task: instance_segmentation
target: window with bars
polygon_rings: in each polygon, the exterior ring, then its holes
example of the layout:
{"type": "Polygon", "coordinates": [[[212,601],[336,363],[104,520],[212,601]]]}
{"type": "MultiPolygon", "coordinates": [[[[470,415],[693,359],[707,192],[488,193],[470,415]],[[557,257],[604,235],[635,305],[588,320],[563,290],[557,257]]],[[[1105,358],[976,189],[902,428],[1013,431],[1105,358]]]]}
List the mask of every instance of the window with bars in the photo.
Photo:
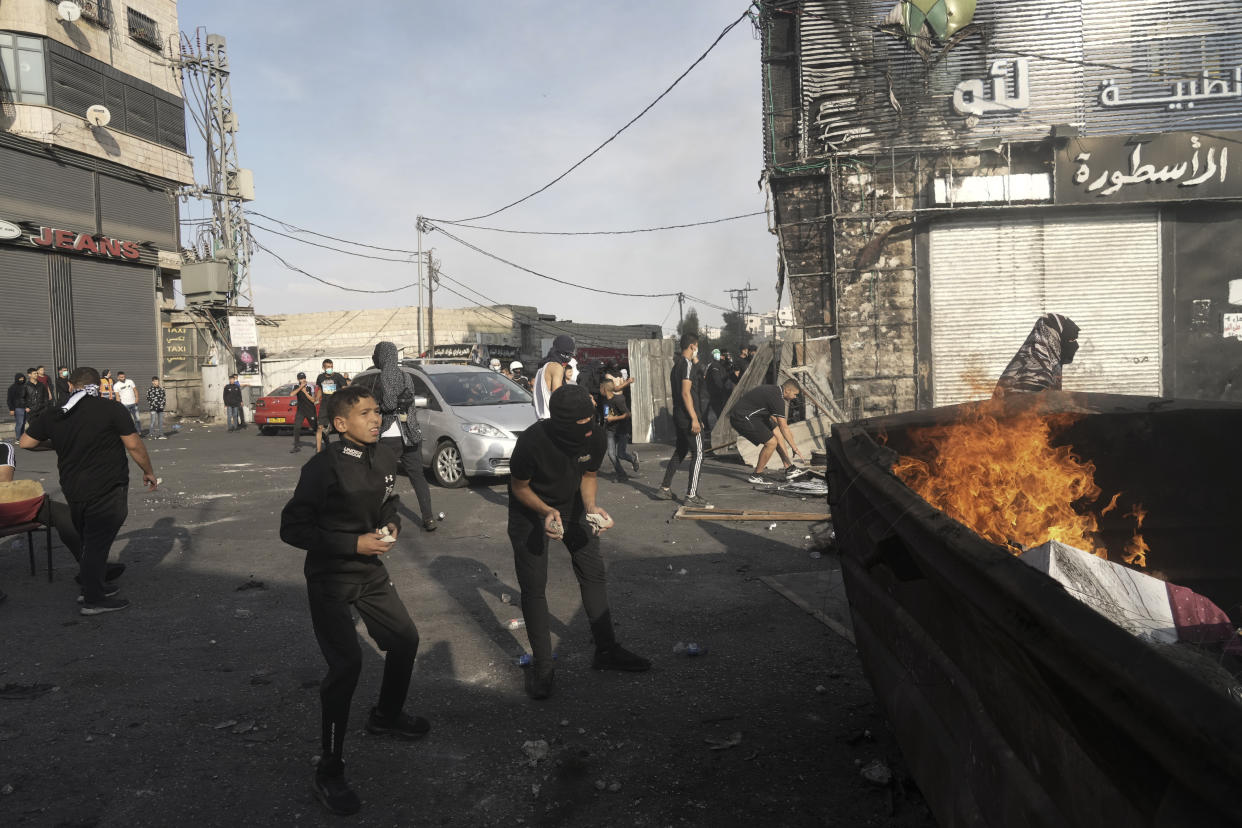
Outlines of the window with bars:
{"type": "Polygon", "coordinates": [[[131,39],[145,46],[161,51],[163,46],[157,22],[153,19],[127,6],[127,16],[128,32],[131,39]]]}
{"type": "Polygon", "coordinates": [[[9,32],[0,32],[0,88],[6,93],[5,97],[15,102],[38,104],[46,104],[48,100],[46,59],[43,39],[9,32]]]}

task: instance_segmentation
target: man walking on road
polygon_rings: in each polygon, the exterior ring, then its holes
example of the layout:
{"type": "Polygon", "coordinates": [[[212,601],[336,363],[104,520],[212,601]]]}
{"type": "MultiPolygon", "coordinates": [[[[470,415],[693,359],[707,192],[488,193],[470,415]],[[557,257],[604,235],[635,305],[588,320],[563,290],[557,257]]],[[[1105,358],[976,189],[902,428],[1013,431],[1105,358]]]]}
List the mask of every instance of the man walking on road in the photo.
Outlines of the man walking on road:
{"type": "Polygon", "coordinates": [[[134,423],[135,431],[141,431],[141,427],[137,396],[137,387],[133,380],[127,379],[125,371],[118,371],[117,380],[114,386],[114,392],[118,401],[122,404],[129,413],[134,423]]]}
{"type": "Polygon", "coordinates": [[[237,374],[232,374],[229,378],[229,383],[223,388],[223,402],[226,408],[226,419],[229,433],[240,430],[241,424],[242,393],[237,374]]]}
{"type": "Polygon", "coordinates": [[[319,428],[316,432],[316,452],[320,451],[332,429],[332,417],[330,413],[330,405],[331,395],[345,388],[348,384],[348,380],[341,374],[335,372],[333,362],[330,358],[322,361],[322,371],[315,381],[319,428]]]}
{"type": "Polygon", "coordinates": [[[147,401],[150,412],[150,420],[148,432],[149,437],[155,439],[166,439],[163,430],[163,422],[166,399],[165,391],[161,385],[160,377],[152,377],[150,386],[147,393],[147,401]]]}
{"type": "Polygon", "coordinates": [[[294,395],[296,403],[293,431],[293,446],[290,453],[296,453],[301,451],[301,440],[302,424],[304,420],[308,423],[312,433],[318,433],[317,411],[315,402],[316,390],[313,386],[308,385],[305,372],[299,372],[296,376],[298,383],[294,390],[294,395]]]}
{"type": "Polygon", "coordinates": [[[57,367],[57,372],[54,383],[55,387],[55,392],[54,401],[57,406],[63,405],[67,400],[70,395],[68,379],[69,375],[69,369],[64,366],[57,367]]]}
{"type": "Polygon", "coordinates": [[[117,588],[106,584],[107,561],[111,546],[128,515],[127,496],[129,480],[128,453],[140,467],[148,491],[154,491],[158,483],[147,452],[127,411],[118,404],[98,397],[99,375],[93,368],[79,367],[70,376],[71,396],[65,405],[48,411],[31,423],[19,442],[22,448],[33,449],[48,440],[57,453],[60,484],[70,509],[73,524],[82,540],[80,575],[83,596],[82,615],[96,615],[125,609],[130,605],[128,600],[116,597],[117,588]]]}
{"type": "Polygon", "coordinates": [[[613,524],[609,515],[596,504],[598,473],[607,445],[591,397],[584,388],[570,385],[559,388],[549,399],[550,417],[529,427],[520,435],[511,460],[508,535],[513,548],[516,573],[521,592],[521,604],[533,660],[525,679],[525,691],[534,700],[548,699],[554,689],[554,674],[548,603],[546,596],[549,539],[561,540],[568,549],[595,647],[592,669],[640,672],[650,669],[650,662],[624,649],[616,640],[607,596],[605,564],[601,556],[599,534],[613,524]]]}
{"type": "Polygon", "coordinates": [[[679,342],[681,353],[674,361],[670,375],[676,442],[673,454],[668,462],[659,494],[666,499],[674,499],[670,487],[675,474],[688,452],[691,457],[688,486],[684,504],[692,506],[705,507],[710,504],[697,493],[703,458],[702,429],[698,414],[698,390],[695,386],[693,366],[698,349],[698,336],[693,333],[684,333],[679,342]]]}
{"type": "Polygon", "coordinates": [[[8,388],[7,399],[9,414],[15,418],[15,442],[24,431],[26,412],[25,404],[27,379],[25,374],[15,373],[14,383],[8,388]]]}

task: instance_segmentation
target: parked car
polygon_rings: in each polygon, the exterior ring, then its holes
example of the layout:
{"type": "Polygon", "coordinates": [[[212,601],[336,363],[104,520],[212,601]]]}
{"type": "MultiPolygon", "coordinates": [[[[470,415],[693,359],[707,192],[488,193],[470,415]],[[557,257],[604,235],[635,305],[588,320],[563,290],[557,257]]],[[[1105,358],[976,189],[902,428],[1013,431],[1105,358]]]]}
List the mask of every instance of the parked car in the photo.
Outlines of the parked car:
{"type": "MultiPolygon", "coordinates": [[[[256,400],[252,410],[253,421],[264,435],[275,434],[278,430],[286,428],[292,429],[295,421],[296,413],[296,400],[294,394],[296,383],[290,383],[277,388],[256,400]]],[[[310,429],[310,423],[304,416],[302,422],[303,428],[310,429]]]]}
{"type": "MultiPolygon", "coordinates": [[[[453,364],[404,365],[401,369],[413,378],[417,396],[425,398],[425,408],[420,404],[418,415],[423,437],[422,460],[440,486],[452,488],[464,486],[471,477],[501,476],[509,473],[509,463],[518,436],[536,421],[531,395],[503,375],[481,367],[453,364]]],[[[373,368],[354,376],[353,383],[373,389],[378,385],[379,371],[373,368]]]]}

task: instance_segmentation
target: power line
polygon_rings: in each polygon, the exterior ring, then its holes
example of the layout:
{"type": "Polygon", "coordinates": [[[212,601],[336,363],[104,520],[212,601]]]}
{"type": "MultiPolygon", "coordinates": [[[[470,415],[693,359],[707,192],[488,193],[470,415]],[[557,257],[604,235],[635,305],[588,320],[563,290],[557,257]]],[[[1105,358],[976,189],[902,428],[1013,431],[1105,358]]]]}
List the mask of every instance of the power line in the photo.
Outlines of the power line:
{"type": "Polygon", "coordinates": [[[582,285],[545,274],[526,267],[487,251],[448,232],[441,225],[431,225],[433,229],[438,231],[448,238],[480,254],[537,277],[559,284],[595,293],[630,298],[663,298],[677,296],[678,292],[652,293],[639,293],[614,291],[582,285]]]}
{"type": "Polygon", "coordinates": [[[700,64],[728,33],[752,13],[749,5],[746,10],[723,30],[706,50],[658,96],[634,117],[593,150],[551,181],[532,192],[491,212],[459,220],[459,222],[468,222],[491,217],[522,203],[545,191],[566,177],[605,147],[641,118],[675,88],[695,67],[700,64]]]}
{"type": "Polygon", "coordinates": [[[290,263],[274,252],[252,238],[252,243],[258,248],[274,258],[289,270],[299,273],[315,281],[347,292],[369,294],[389,294],[416,287],[418,282],[406,284],[395,288],[378,290],[355,288],[345,286],[314,275],[290,263]]]}
{"type": "MultiPolygon", "coordinates": [[[[250,222],[251,227],[307,245],[344,254],[355,257],[381,261],[404,263],[412,263],[410,258],[398,258],[372,255],[322,244],[277,231],[254,222],[250,222]]],[[[408,251],[409,256],[417,256],[416,251],[408,251]]]]}
{"type": "Polygon", "coordinates": [[[523,235],[569,236],[628,235],[697,227],[716,224],[765,215],[769,212],[765,210],[732,216],[689,223],[643,228],[620,230],[586,231],[544,231],[522,230],[475,225],[462,222],[431,218],[427,220],[470,229],[523,235]]]}
{"type": "Polygon", "coordinates": [[[250,215],[256,215],[274,222],[287,230],[308,234],[347,244],[381,251],[401,253],[412,255],[418,255],[416,250],[382,247],[333,236],[299,227],[279,219],[266,215],[255,210],[250,210],[250,215]]]}

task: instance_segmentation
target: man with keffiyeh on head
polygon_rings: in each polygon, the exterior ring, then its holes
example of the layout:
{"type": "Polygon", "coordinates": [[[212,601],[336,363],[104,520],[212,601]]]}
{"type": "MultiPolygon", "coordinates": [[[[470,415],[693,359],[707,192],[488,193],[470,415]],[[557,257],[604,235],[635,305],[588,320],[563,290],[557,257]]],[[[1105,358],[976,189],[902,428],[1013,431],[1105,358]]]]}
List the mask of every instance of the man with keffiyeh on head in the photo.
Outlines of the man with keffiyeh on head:
{"type": "Polygon", "coordinates": [[[61,489],[69,505],[73,525],[82,540],[80,576],[83,598],[80,614],[94,615],[126,609],[130,601],[115,597],[118,588],[106,583],[108,555],[112,544],[128,514],[127,500],[129,473],[126,451],[140,467],[149,492],[158,485],[147,451],[124,405],[99,397],[100,374],[93,368],[79,367],[69,376],[70,398],[61,406],[50,410],[32,421],[20,441],[21,448],[35,449],[47,440],[57,453],[61,489]]]}
{"type": "Polygon", "coordinates": [[[565,384],[549,396],[549,418],[536,423],[520,435],[511,459],[508,535],[512,545],[524,619],[533,659],[525,679],[526,692],[533,700],[547,699],[555,689],[547,591],[548,539],[562,540],[569,552],[595,646],[592,668],[638,672],[650,669],[650,662],[621,647],[615,638],[607,595],[605,566],[600,553],[599,535],[613,524],[609,514],[596,504],[597,474],[605,454],[606,438],[596,419],[594,402],[585,388],[565,384]]]}
{"type": "Polygon", "coordinates": [[[379,381],[373,388],[382,416],[380,444],[394,453],[414,489],[424,531],[435,531],[437,525],[432,508],[430,489],[425,476],[421,458],[422,434],[415,405],[416,389],[413,379],[401,368],[397,346],[393,342],[379,342],[373,353],[373,362],[380,372],[379,381]]]}

